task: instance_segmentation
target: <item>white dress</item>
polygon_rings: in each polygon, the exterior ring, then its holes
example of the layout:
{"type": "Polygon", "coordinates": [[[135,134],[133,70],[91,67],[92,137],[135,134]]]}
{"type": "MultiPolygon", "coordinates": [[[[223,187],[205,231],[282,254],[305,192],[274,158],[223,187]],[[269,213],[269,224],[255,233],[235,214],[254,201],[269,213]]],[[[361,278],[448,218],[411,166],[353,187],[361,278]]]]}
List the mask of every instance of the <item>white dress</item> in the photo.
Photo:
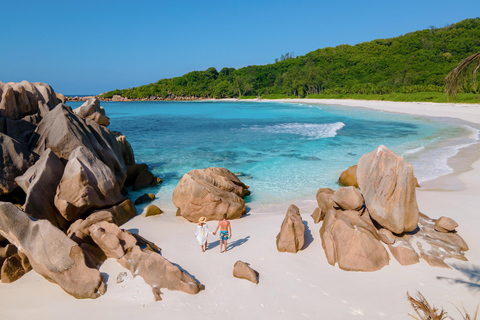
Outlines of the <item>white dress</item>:
{"type": "Polygon", "coordinates": [[[213,234],[211,230],[209,228],[207,224],[202,225],[204,226],[199,225],[197,226],[197,230],[195,234],[200,245],[204,245],[206,243],[208,235],[208,233],[213,234]]]}

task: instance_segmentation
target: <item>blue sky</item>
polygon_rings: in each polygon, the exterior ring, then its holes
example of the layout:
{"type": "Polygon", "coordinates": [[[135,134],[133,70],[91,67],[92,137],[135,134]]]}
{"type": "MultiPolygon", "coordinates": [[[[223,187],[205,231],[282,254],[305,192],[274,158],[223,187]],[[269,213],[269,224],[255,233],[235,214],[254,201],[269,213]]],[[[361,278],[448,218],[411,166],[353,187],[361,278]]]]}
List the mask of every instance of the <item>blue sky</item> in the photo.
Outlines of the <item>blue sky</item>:
{"type": "Polygon", "coordinates": [[[342,44],[354,44],[379,38],[389,38],[432,26],[441,27],[469,18],[480,16],[480,0],[463,0],[459,2],[436,0],[375,1],[371,0],[263,1],[120,1],[75,1],[22,1],[4,0],[1,5],[2,15],[0,22],[3,31],[0,46],[0,81],[39,81],[51,84],[56,91],[66,94],[97,94],[110,90],[137,86],[180,75],[195,70],[203,70],[213,66],[219,70],[224,67],[239,67],[272,63],[283,53],[293,52],[297,55],[303,55],[315,49],[342,44]]]}

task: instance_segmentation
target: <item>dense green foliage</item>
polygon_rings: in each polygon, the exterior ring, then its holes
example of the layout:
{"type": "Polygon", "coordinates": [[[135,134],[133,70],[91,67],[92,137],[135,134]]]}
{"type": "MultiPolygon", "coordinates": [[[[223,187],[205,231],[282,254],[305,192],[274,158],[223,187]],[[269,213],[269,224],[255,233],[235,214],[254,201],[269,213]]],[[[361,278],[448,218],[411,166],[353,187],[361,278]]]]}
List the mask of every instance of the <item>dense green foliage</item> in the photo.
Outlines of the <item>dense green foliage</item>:
{"type": "MultiPolygon", "coordinates": [[[[421,92],[443,93],[444,78],[462,60],[480,50],[480,18],[465,20],[444,28],[432,28],[414,32],[391,39],[380,39],[355,45],[343,45],[315,50],[303,56],[278,60],[274,63],[262,66],[250,66],[238,69],[224,68],[218,72],[215,68],[210,68],[205,71],[194,71],[179,77],[163,79],[151,84],[133,88],[106,92],[103,97],[118,95],[130,98],[146,98],[152,96],[157,96],[165,98],[175,96],[220,98],[250,96],[275,97],[322,97],[334,94],[385,94],[398,93],[409,94],[421,92]]],[[[460,92],[480,93],[480,87],[465,84],[460,92]]]]}

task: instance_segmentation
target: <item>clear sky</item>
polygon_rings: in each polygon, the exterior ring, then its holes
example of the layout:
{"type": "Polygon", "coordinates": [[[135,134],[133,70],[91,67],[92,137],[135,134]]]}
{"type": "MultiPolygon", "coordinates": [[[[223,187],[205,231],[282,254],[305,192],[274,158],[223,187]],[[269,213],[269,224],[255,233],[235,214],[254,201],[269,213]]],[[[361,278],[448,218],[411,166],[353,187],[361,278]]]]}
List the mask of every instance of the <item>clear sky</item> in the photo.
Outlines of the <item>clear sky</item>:
{"type": "Polygon", "coordinates": [[[239,67],[272,63],[282,54],[293,51],[295,55],[303,55],[316,49],[343,44],[354,44],[379,38],[390,38],[432,26],[441,27],[466,19],[480,16],[480,0],[401,0],[397,1],[381,0],[322,0],[286,1],[280,0],[204,1],[123,1],[81,0],[44,1],[2,0],[0,25],[3,32],[0,38],[0,82],[25,81],[50,83],[56,91],[66,94],[98,94],[109,90],[133,87],[184,74],[194,70],[204,70],[213,66],[219,70],[224,67],[239,67]]]}

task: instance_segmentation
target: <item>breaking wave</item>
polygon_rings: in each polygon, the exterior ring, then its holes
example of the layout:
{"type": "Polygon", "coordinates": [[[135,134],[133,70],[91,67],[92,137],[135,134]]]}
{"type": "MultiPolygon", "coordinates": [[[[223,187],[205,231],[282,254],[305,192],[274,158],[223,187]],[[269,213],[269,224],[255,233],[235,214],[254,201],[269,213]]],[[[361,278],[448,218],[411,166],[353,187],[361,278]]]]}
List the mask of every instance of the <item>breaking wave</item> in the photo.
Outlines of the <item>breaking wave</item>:
{"type": "Polygon", "coordinates": [[[335,123],[316,124],[308,123],[287,123],[270,126],[254,126],[249,128],[249,129],[257,131],[273,133],[280,134],[295,134],[300,135],[309,139],[318,139],[336,137],[338,130],[342,129],[346,125],[340,121],[335,123]]]}

